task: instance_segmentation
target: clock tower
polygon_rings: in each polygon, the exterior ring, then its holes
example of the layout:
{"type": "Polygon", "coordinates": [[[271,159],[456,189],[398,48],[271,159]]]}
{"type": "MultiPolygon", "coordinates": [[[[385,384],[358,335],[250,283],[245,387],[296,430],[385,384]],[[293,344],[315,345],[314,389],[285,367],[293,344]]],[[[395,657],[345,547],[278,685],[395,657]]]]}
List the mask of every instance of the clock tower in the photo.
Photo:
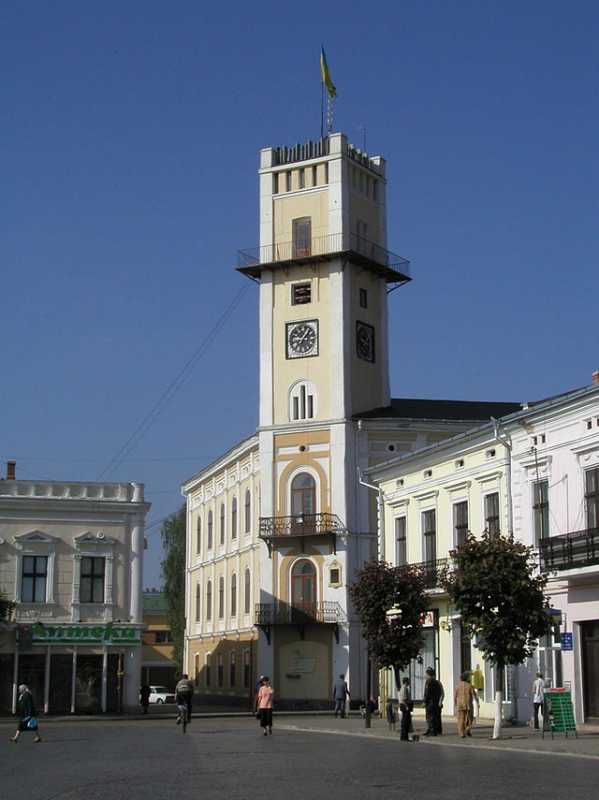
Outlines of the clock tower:
{"type": "Polygon", "coordinates": [[[360,463],[356,420],[361,414],[390,406],[388,363],[387,302],[388,289],[409,281],[408,261],[387,251],[385,160],[357,150],[339,133],[295,146],[263,149],[260,156],[260,246],[254,251],[240,251],[240,271],[260,283],[260,398],[259,421],[260,484],[260,537],[264,543],[260,574],[261,599],[257,622],[260,632],[259,670],[274,676],[278,697],[289,700],[329,698],[332,679],[340,674],[357,679],[363,655],[358,623],[352,618],[347,589],[356,568],[373,553],[375,521],[366,491],[357,491],[356,468],[360,463]]]}

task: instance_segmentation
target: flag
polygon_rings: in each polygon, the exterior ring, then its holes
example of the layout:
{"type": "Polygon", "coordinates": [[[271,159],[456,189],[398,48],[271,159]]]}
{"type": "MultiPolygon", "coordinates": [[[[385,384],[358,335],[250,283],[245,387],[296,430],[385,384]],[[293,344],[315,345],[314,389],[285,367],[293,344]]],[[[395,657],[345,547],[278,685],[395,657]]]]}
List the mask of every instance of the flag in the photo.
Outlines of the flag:
{"type": "Polygon", "coordinates": [[[321,47],[320,65],[322,82],[326,87],[328,93],[331,98],[335,97],[337,93],[336,88],[332,81],[328,66],[327,64],[325,52],[323,47],[321,47]]]}

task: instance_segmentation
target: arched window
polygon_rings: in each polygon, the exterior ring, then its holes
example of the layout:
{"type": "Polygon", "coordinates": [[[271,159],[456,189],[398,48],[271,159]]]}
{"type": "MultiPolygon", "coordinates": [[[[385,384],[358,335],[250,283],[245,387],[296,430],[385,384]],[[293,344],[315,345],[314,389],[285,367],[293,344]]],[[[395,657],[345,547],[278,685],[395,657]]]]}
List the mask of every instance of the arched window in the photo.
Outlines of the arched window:
{"type": "Polygon", "coordinates": [[[251,594],[251,573],[249,568],[246,568],[244,576],[244,614],[250,614],[251,594]]]}
{"type": "Polygon", "coordinates": [[[196,653],[194,661],[194,683],[196,687],[199,685],[200,671],[200,655],[196,653]]]}
{"type": "Polygon", "coordinates": [[[221,576],[219,579],[219,600],[218,615],[221,620],[224,616],[224,578],[221,576]]]}
{"type": "Polygon", "coordinates": [[[224,681],[224,659],[222,654],[218,654],[217,659],[217,679],[218,687],[223,687],[224,681]]]}
{"type": "Polygon", "coordinates": [[[235,617],[237,613],[237,577],[234,573],[231,578],[231,589],[230,612],[230,616],[235,617]]]}
{"type": "Polygon", "coordinates": [[[205,683],[206,687],[210,687],[211,683],[211,668],[212,654],[208,652],[205,657],[205,683]]]}
{"type": "Polygon", "coordinates": [[[292,569],[291,580],[292,607],[308,610],[316,605],[316,570],[314,564],[310,561],[304,559],[295,563],[292,569]]]}
{"type": "Polygon", "coordinates": [[[300,381],[292,386],[289,395],[289,417],[290,421],[294,421],[312,419],[316,416],[316,392],[314,384],[308,381],[300,381]]]}
{"type": "Polygon", "coordinates": [[[248,488],[245,493],[245,532],[246,534],[250,533],[251,529],[251,493],[248,488]]]}
{"type": "Polygon", "coordinates": [[[201,622],[201,586],[199,582],[196,585],[195,602],[196,606],[195,611],[195,616],[196,622],[201,622]]]}
{"type": "Polygon", "coordinates": [[[309,473],[300,473],[294,477],[291,486],[291,514],[294,516],[301,516],[316,514],[316,486],[314,478],[309,473]]]}
{"type": "Polygon", "coordinates": [[[225,542],[225,506],[223,502],[220,507],[220,545],[223,546],[225,542]]]}
{"type": "Polygon", "coordinates": [[[206,620],[210,621],[212,617],[212,581],[208,580],[206,588],[206,620]]]}
{"type": "Polygon", "coordinates": [[[208,539],[207,546],[208,550],[212,549],[213,545],[213,513],[211,509],[208,514],[208,539]]]}
{"type": "Polygon", "coordinates": [[[233,540],[237,538],[237,498],[233,497],[231,505],[231,539],[233,540]]]}
{"type": "Polygon", "coordinates": [[[201,550],[201,543],[202,523],[201,516],[198,516],[197,520],[196,531],[196,554],[199,554],[201,550]]]}

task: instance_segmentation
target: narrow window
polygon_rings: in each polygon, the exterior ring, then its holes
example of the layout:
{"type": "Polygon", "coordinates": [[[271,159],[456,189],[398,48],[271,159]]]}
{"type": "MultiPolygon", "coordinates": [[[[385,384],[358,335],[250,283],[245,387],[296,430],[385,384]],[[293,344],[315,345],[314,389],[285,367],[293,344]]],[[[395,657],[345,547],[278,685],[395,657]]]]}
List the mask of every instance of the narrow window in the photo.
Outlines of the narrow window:
{"type": "Polygon", "coordinates": [[[194,660],[194,683],[197,688],[199,686],[200,674],[200,658],[199,654],[196,654],[194,660]]]}
{"type": "Polygon", "coordinates": [[[312,168],[312,184],[315,188],[317,185],[317,167],[315,164],[312,168]]]}
{"type": "Polygon", "coordinates": [[[218,687],[223,687],[224,681],[224,662],[223,655],[219,654],[217,657],[217,677],[218,687]]]}
{"type": "Polygon", "coordinates": [[[585,497],[586,503],[587,529],[594,529],[599,528],[599,467],[586,471],[585,478],[585,497]]]}
{"type": "Polygon", "coordinates": [[[225,506],[223,502],[220,507],[220,545],[223,546],[225,542],[225,506]]]}
{"type": "Polygon", "coordinates": [[[367,299],[367,290],[363,288],[359,288],[359,301],[360,307],[365,308],[367,308],[368,304],[367,299]]]}
{"type": "Polygon", "coordinates": [[[310,256],[311,252],[311,217],[303,217],[292,220],[292,252],[294,258],[300,258],[310,256]]]}
{"type": "Polygon", "coordinates": [[[245,515],[245,533],[248,534],[251,529],[251,493],[249,489],[245,492],[245,515]]]}
{"type": "Polygon", "coordinates": [[[422,524],[424,543],[424,559],[427,564],[435,564],[436,560],[436,513],[434,509],[422,512],[422,524]]]}
{"type": "Polygon", "coordinates": [[[234,618],[237,614],[237,578],[236,574],[233,574],[231,580],[231,601],[230,616],[234,618]]]}
{"type": "Polygon", "coordinates": [[[308,418],[312,419],[314,415],[313,412],[313,395],[309,394],[307,400],[308,398],[308,415],[307,413],[308,418]]]}
{"type": "Polygon", "coordinates": [[[212,617],[212,581],[208,580],[206,588],[206,620],[210,621],[212,617]]]}
{"type": "Polygon", "coordinates": [[[243,671],[243,678],[244,688],[249,688],[250,686],[251,671],[250,668],[250,654],[248,650],[244,650],[243,671]]]}
{"type": "Polygon", "coordinates": [[[292,398],[293,404],[293,419],[298,421],[299,417],[299,399],[296,395],[292,398]]]}
{"type": "Polygon", "coordinates": [[[292,188],[292,175],[291,171],[287,171],[286,174],[286,190],[287,192],[291,192],[292,188]]]}
{"type": "Polygon", "coordinates": [[[207,547],[210,551],[213,547],[213,513],[211,509],[208,514],[208,524],[207,547]]]}
{"type": "Polygon", "coordinates": [[[499,513],[499,494],[496,492],[485,496],[485,521],[487,530],[492,534],[500,534],[499,513]]]}
{"type": "Polygon", "coordinates": [[[219,600],[218,613],[219,619],[224,619],[224,595],[225,591],[224,586],[224,578],[221,576],[219,579],[219,600]]]}
{"type": "Polygon", "coordinates": [[[373,180],[373,199],[376,203],[378,200],[378,182],[377,180],[373,180]]]}
{"type": "Polygon", "coordinates": [[[467,539],[469,522],[468,521],[468,501],[462,501],[454,504],[453,509],[454,531],[454,542],[457,547],[461,547],[465,544],[467,539]]]}
{"type": "Polygon", "coordinates": [[[211,683],[211,666],[212,654],[206,654],[205,671],[205,681],[206,687],[210,687],[211,683]]]}
{"type": "Polygon", "coordinates": [[[535,541],[537,545],[549,535],[549,514],[548,491],[548,481],[544,480],[534,484],[533,489],[533,507],[534,519],[535,541]]]}
{"type": "Polygon", "coordinates": [[[22,573],[21,602],[28,603],[44,603],[46,599],[47,569],[47,556],[24,556],[22,560],[22,573]]]}
{"type": "Polygon", "coordinates": [[[230,654],[230,668],[229,683],[231,687],[236,687],[236,655],[233,650],[230,654]]]}
{"type": "Polygon", "coordinates": [[[325,162],[324,167],[324,183],[328,185],[329,179],[329,175],[328,162],[325,162]]]}
{"type": "Polygon", "coordinates": [[[202,523],[201,516],[198,516],[196,528],[196,554],[199,554],[201,551],[201,543],[202,523]]]}
{"type": "Polygon", "coordinates": [[[306,388],[303,384],[300,389],[300,401],[301,415],[302,419],[306,419],[306,388]]]}
{"type": "Polygon", "coordinates": [[[278,176],[275,172],[272,176],[273,181],[272,186],[272,191],[275,196],[278,192],[278,176]]]}
{"type": "Polygon", "coordinates": [[[244,576],[244,614],[250,614],[251,592],[251,576],[250,569],[246,568],[244,576]]]}
{"type": "Polygon", "coordinates": [[[299,186],[300,190],[305,188],[305,170],[300,168],[299,173],[299,186]]]}
{"type": "Polygon", "coordinates": [[[231,539],[233,540],[237,538],[237,500],[235,496],[232,500],[231,509],[231,539]]]}
{"type": "Polygon", "coordinates": [[[196,584],[195,607],[196,605],[195,612],[196,610],[195,618],[196,622],[201,622],[201,586],[199,582],[196,584]]]}
{"type": "Polygon", "coordinates": [[[104,597],[105,557],[83,557],[81,561],[80,602],[83,603],[104,603],[104,597]]]}
{"type": "Polygon", "coordinates": [[[403,566],[407,564],[407,549],[406,526],[406,516],[395,518],[395,550],[396,566],[403,566]]]}

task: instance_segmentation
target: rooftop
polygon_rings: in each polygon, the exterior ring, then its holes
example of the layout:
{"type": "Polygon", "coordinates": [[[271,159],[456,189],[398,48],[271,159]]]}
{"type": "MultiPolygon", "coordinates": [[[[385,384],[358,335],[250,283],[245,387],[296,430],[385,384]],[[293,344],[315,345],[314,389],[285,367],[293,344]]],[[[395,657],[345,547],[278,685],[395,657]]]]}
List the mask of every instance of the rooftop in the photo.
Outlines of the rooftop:
{"type": "Polygon", "coordinates": [[[465,421],[486,421],[493,417],[501,417],[521,410],[522,404],[511,402],[472,401],[400,398],[392,398],[390,406],[375,409],[353,415],[355,419],[387,419],[394,418],[440,420],[465,421]]]}
{"type": "Polygon", "coordinates": [[[154,590],[155,591],[144,592],[143,597],[143,613],[165,613],[167,610],[167,606],[165,596],[163,592],[154,590]]]}

